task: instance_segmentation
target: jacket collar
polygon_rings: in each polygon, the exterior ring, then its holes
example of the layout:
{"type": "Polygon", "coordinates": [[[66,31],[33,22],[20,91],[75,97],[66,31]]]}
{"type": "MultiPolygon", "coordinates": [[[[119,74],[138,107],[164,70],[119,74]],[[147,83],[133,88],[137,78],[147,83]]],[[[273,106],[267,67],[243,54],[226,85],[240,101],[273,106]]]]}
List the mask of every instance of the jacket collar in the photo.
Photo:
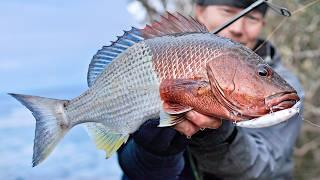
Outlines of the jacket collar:
{"type": "Polygon", "coordinates": [[[253,50],[260,56],[264,59],[266,63],[267,63],[272,67],[276,65],[276,64],[280,62],[280,56],[278,52],[272,44],[268,41],[267,41],[264,43],[265,40],[261,39],[259,39],[254,49],[253,50]],[[261,44],[263,46],[256,51],[255,51],[261,44]]]}

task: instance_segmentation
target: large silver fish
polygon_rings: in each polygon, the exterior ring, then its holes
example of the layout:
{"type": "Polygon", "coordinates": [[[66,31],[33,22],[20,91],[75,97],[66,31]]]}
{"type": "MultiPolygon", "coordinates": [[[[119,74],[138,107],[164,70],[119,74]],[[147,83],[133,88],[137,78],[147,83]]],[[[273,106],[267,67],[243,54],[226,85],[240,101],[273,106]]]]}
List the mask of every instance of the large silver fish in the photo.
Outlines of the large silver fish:
{"type": "Polygon", "coordinates": [[[148,119],[160,118],[160,127],[174,125],[182,121],[185,113],[191,110],[195,110],[201,113],[238,122],[259,117],[274,111],[282,110],[292,107],[299,98],[295,90],[276,73],[257,55],[249,49],[237,43],[210,33],[204,26],[191,17],[187,18],[179,14],[175,15],[170,14],[159,21],[142,29],[133,28],[109,46],[103,47],[93,58],[90,64],[88,75],[89,89],[79,96],[70,100],[61,100],[27,95],[11,94],[32,112],[36,120],[36,126],[34,143],[33,166],[35,166],[45,159],[64,135],[73,127],[79,124],[85,123],[98,148],[106,150],[108,157],[118,149],[128,139],[129,135],[137,130],[148,119]]]}

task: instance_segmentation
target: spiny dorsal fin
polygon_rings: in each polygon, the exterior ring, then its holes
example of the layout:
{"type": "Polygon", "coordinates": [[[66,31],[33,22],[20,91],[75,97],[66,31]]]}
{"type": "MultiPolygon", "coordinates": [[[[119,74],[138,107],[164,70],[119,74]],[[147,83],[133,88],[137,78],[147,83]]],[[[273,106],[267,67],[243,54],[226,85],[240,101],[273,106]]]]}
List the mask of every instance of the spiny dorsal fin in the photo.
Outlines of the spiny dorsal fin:
{"type": "Polygon", "coordinates": [[[173,34],[179,33],[194,32],[208,32],[207,28],[202,24],[193,18],[191,16],[187,17],[184,16],[179,13],[172,14],[168,12],[167,11],[165,16],[161,16],[160,20],[154,22],[150,25],[146,25],[146,27],[140,30],[142,31],[142,36],[146,39],[168,35],[173,34]]]}
{"type": "Polygon", "coordinates": [[[90,88],[96,79],[110,62],[120,54],[128,48],[134,44],[146,39],[179,33],[194,32],[208,32],[207,28],[202,24],[190,16],[186,17],[177,12],[173,14],[166,12],[165,16],[161,16],[160,20],[154,22],[150,25],[146,25],[144,29],[139,29],[132,27],[131,31],[124,31],[123,35],[118,37],[118,39],[109,46],[105,46],[96,53],[93,57],[89,65],[89,68],[87,76],[88,85],[90,88]]]}
{"type": "Polygon", "coordinates": [[[133,27],[128,31],[124,31],[124,33],[122,36],[118,36],[118,38],[114,43],[113,41],[111,45],[102,47],[93,57],[89,65],[89,67],[87,77],[88,86],[91,87],[94,82],[99,75],[109,63],[121,53],[134,44],[143,40],[140,29],[138,29],[133,27]]]}

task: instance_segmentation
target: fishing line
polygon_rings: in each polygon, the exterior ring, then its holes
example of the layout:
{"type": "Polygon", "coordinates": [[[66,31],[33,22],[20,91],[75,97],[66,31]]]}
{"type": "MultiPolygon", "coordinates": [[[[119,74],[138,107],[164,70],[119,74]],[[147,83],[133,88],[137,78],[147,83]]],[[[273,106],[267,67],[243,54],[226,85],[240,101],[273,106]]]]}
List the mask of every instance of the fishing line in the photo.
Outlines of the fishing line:
{"type": "Polygon", "coordinates": [[[295,10],[292,14],[295,14],[299,12],[300,11],[302,11],[312,5],[318,2],[320,0],[315,0],[313,1],[309,3],[308,3],[299,9],[295,10]]]}
{"type": "Polygon", "coordinates": [[[265,43],[269,40],[270,40],[273,35],[282,25],[286,20],[287,19],[283,19],[276,27],[267,37],[263,42],[264,43],[262,43],[253,51],[256,52],[265,45],[265,43]]]}
{"type": "MultiPolygon", "coordinates": [[[[269,40],[270,40],[273,35],[282,25],[285,21],[287,19],[283,19],[276,27],[267,37],[254,51],[255,52],[256,52],[269,40]]],[[[302,7],[294,11],[293,11],[292,15],[294,15],[298,13],[299,13],[312,5],[316,4],[319,1],[320,1],[320,0],[313,0],[315,1],[311,1],[313,2],[308,3],[302,7]]]]}
{"type": "Polygon", "coordinates": [[[302,120],[315,127],[316,127],[320,128],[320,125],[317,124],[311,121],[307,120],[303,118],[302,120]]]}
{"type": "MultiPolygon", "coordinates": [[[[313,122],[305,119],[302,117],[301,118],[301,120],[304,121],[310,125],[314,127],[320,128],[320,125],[313,122]]],[[[288,124],[289,123],[288,119],[287,121],[285,121],[282,123],[288,124]]],[[[299,116],[301,116],[301,115],[299,112],[299,116]]],[[[271,114],[273,113],[272,111],[271,114]]]]}
{"type": "MultiPolygon", "coordinates": [[[[285,21],[287,19],[283,19],[270,34],[266,39],[266,40],[262,41],[264,42],[262,43],[256,48],[254,52],[258,51],[268,40],[270,40],[273,35],[282,25],[285,21]]],[[[319,2],[320,0],[315,0],[311,2],[298,9],[291,13],[294,15],[301,12],[306,9],[315,4],[319,2]]],[[[310,125],[315,127],[320,128],[320,125],[317,124],[311,121],[307,120],[303,118],[301,119],[310,125]]]]}

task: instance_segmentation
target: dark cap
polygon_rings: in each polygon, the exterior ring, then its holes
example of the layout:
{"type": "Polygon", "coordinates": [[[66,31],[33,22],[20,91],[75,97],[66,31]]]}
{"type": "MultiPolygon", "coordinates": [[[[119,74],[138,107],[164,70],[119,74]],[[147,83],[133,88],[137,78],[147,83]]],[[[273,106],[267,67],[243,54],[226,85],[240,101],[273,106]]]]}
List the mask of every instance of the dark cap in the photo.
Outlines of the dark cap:
{"type": "MultiPolygon", "coordinates": [[[[246,8],[255,2],[257,0],[196,0],[196,3],[201,6],[218,5],[223,5],[232,6],[234,7],[243,9],[246,8]]],[[[266,14],[268,7],[264,2],[263,4],[259,6],[256,8],[254,9],[260,12],[264,15],[266,14]]]]}

